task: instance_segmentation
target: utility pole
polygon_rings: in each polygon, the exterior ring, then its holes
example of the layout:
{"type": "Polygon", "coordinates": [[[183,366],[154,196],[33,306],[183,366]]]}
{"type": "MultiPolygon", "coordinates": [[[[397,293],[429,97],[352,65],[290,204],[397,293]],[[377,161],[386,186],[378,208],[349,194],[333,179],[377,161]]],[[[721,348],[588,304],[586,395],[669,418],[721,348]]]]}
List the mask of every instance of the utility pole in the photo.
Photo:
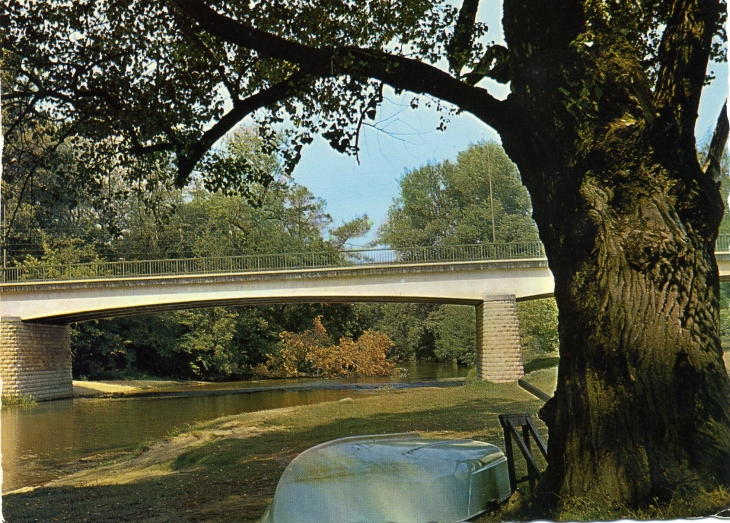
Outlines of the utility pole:
{"type": "Polygon", "coordinates": [[[487,171],[489,184],[490,200],[491,213],[492,231],[492,243],[496,245],[496,231],[494,211],[493,193],[492,184],[491,167],[490,148],[491,144],[487,144],[487,152],[488,160],[487,171]]]}
{"type": "Polygon", "coordinates": [[[8,237],[6,225],[6,211],[3,199],[2,189],[0,189],[0,212],[2,215],[2,259],[3,277],[5,273],[4,269],[6,269],[7,239],[8,237]]]}

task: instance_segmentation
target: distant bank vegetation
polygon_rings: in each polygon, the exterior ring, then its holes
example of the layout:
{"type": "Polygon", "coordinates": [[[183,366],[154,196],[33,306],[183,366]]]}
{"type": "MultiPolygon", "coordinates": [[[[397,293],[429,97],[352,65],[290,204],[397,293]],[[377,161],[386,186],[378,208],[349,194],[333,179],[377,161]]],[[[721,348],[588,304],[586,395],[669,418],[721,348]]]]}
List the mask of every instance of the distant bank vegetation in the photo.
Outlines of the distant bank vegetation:
{"type": "MultiPolygon", "coordinates": [[[[57,149],[29,148],[29,142],[42,141],[43,129],[22,144],[7,144],[5,154],[22,163],[40,154],[44,161],[35,164],[33,192],[23,187],[22,177],[3,178],[3,193],[8,212],[6,248],[8,266],[30,266],[101,261],[157,259],[346,250],[352,239],[366,235],[373,224],[365,213],[348,222],[334,225],[323,200],[284,175],[277,157],[265,151],[253,130],[238,131],[217,152],[219,169],[248,165],[267,173],[267,183],[248,184],[239,191],[217,192],[197,181],[180,191],[148,175],[146,182],[134,182],[113,164],[98,172],[98,184],[79,186],[68,175],[94,150],[91,144],[76,141],[57,149]]],[[[473,307],[386,303],[370,304],[309,304],[191,309],[158,314],[91,321],[72,325],[73,374],[77,378],[100,379],[148,376],[211,380],[224,380],[301,375],[342,376],[391,373],[397,361],[436,361],[475,364],[475,316],[473,307]],[[297,344],[312,333],[323,338],[305,349],[297,344]]],[[[515,167],[496,143],[483,143],[470,146],[453,161],[425,165],[404,174],[400,182],[401,191],[376,235],[375,243],[396,248],[480,243],[533,241],[537,239],[529,198],[515,167]]],[[[518,304],[522,342],[526,359],[557,350],[557,311],[553,299],[518,304]]]]}

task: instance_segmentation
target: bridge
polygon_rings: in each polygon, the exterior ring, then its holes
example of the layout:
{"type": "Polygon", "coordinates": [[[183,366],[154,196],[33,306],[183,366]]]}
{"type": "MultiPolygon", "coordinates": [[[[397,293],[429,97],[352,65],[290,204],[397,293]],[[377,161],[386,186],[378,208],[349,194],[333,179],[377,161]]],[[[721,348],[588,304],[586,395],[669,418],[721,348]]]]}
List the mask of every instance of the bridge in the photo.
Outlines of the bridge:
{"type": "MultiPolygon", "coordinates": [[[[477,372],[481,379],[498,382],[514,381],[523,375],[516,310],[516,301],[552,296],[554,284],[541,243],[534,243],[398,249],[374,249],[353,251],[167,260],[105,262],[58,266],[33,266],[4,268],[0,285],[0,374],[4,395],[30,394],[39,400],[72,396],[69,323],[94,319],[198,307],[313,302],[411,302],[474,305],[477,323],[477,372]]],[[[717,254],[723,278],[730,278],[730,248],[726,254],[717,254]]]]}

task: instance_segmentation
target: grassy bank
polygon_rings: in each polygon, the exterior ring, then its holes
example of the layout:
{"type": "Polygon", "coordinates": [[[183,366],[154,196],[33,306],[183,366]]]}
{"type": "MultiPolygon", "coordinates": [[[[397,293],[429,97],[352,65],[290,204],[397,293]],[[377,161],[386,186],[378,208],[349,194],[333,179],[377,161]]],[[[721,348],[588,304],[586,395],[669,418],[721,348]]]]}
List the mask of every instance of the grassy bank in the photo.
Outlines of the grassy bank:
{"type": "Polygon", "coordinates": [[[511,411],[536,412],[542,403],[513,384],[495,385],[478,383],[462,387],[379,392],[337,402],[232,416],[190,428],[186,431],[140,448],[136,455],[67,477],[30,492],[19,492],[3,496],[3,513],[7,521],[128,522],[256,522],[273,495],[279,476],[289,461],[306,448],[331,439],[358,434],[417,431],[427,436],[468,437],[501,443],[502,437],[497,414],[511,411]]]}
{"type": "MultiPolygon", "coordinates": [[[[185,428],[159,441],[143,445],[130,455],[66,477],[34,490],[3,495],[3,514],[7,521],[78,522],[110,523],[115,522],[256,522],[273,496],[278,479],[286,466],[297,454],[318,443],[341,437],[362,434],[417,431],[428,437],[473,438],[502,445],[502,433],[497,416],[502,412],[530,411],[544,437],[546,428],[534,415],[543,403],[514,384],[496,385],[468,380],[468,384],[460,387],[393,390],[384,389],[335,402],[236,415],[185,428]]],[[[730,500],[728,491],[714,491],[701,500],[677,498],[669,507],[650,507],[641,511],[580,505],[580,500],[566,509],[565,520],[584,520],[635,518],[661,519],[715,514],[730,500]]],[[[497,513],[485,514],[476,521],[535,519],[517,504],[511,501],[497,513]]],[[[528,375],[529,381],[544,391],[553,391],[557,372],[554,367],[534,371],[528,375]]]]}

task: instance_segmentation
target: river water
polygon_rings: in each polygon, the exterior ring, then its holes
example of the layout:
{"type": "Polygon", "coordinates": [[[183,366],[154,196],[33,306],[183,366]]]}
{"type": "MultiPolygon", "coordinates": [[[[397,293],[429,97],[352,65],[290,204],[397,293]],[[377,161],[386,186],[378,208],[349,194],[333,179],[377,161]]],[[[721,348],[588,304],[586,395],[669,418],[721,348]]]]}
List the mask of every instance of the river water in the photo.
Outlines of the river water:
{"type": "Polygon", "coordinates": [[[387,385],[395,387],[413,386],[425,382],[466,376],[468,369],[445,364],[398,364],[407,370],[406,378],[399,380],[283,380],[260,382],[241,382],[218,384],[185,384],[127,397],[113,398],[81,398],[43,402],[32,408],[15,407],[3,408],[0,412],[2,462],[3,475],[2,493],[23,487],[42,484],[79,468],[79,463],[102,456],[112,456],[132,450],[141,443],[163,437],[175,428],[228,415],[337,400],[387,385]]]}

